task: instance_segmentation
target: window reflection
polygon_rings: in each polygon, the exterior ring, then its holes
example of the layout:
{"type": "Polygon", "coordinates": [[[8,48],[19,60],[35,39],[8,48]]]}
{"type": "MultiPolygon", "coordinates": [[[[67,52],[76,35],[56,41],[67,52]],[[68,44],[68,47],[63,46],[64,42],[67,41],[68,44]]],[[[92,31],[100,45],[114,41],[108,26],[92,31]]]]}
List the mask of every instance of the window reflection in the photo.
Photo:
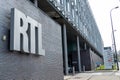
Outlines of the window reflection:
{"type": "Polygon", "coordinates": [[[87,37],[85,38],[88,39],[91,44],[95,47],[99,49],[99,51],[103,51],[102,50],[101,48],[98,48],[99,47],[103,44],[100,43],[102,43],[100,34],[94,19],[89,6],[88,2],[85,1],[87,0],[51,0],[55,2],[54,5],[57,6],[58,10],[61,11],[62,15],[66,16],[64,17],[68,19],[68,21],[72,23],[74,27],[82,33],[80,34],[84,34],[83,36],[87,37]],[[100,44],[98,45],[95,44],[100,44]]]}

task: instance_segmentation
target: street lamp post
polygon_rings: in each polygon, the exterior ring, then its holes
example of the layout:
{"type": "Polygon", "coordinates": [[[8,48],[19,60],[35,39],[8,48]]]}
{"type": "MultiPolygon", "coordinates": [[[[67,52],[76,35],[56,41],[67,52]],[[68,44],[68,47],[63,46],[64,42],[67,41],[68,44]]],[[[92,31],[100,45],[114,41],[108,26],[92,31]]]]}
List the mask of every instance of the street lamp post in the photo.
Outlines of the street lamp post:
{"type": "Polygon", "coordinates": [[[114,46],[115,54],[115,59],[117,66],[117,70],[119,70],[118,60],[117,53],[116,45],[115,38],[113,25],[112,16],[112,11],[115,9],[120,8],[118,6],[113,8],[110,10],[110,17],[111,23],[112,33],[114,46]]]}

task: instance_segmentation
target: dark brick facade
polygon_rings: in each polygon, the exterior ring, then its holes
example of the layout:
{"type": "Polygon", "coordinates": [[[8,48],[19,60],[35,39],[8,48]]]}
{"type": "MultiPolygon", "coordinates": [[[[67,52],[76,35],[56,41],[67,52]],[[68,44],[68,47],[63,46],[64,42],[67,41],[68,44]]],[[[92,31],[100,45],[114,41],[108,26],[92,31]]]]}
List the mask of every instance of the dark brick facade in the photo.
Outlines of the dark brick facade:
{"type": "Polygon", "coordinates": [[[0,80],[63,80],[63,67],[62,50],[62,46],[61,31],[61,27],[55,22],[51,19],[43,12],[38,8],[33,5],[29,0],[0,0],[0,80]],[[43,49],[45,49],[45,56],[38,56],[31,54],[26,54],[18,52],[12,52],[9,50],[10,38],[10,24],[11,12],[11,8],[16,8],[37,21],[42,24],[42,41],[43,49]],[[4,41],[1,39],[3,35],[6,35],[8,40],[4,41]]]}
{"type": "Polygon", "coordinates": [[[87,49],[89,50],[81,50],[81,63],[82,67],[81,65],[82,69],[82,71],[83,69],[84,71],[83,66],[85,66],[85,69],[86,71],[95,70],[96,67],[98,63],[101,64],[103,64],[103,60],[102,57],[99,56],[91,50],[87,49]]]}

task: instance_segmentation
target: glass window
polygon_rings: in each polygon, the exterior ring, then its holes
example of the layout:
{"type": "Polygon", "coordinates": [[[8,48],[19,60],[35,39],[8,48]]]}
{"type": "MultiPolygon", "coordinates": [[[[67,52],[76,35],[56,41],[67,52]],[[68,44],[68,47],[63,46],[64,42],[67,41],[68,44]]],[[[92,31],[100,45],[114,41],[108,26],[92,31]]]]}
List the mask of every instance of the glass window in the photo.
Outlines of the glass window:
{"type": "Polygon", "coordinates": [[[76,15],[76,24],[78,27],[78,21],[79,21],[78,17],[79,17],[77,13],[76,15]]]}
{"type": "Polygon", "coordinates": [[[56,6],[60,6],[60,0],[56,0],[55,2],[56,6]]]}
{"type": "Polygon", "coordinates": [[[67,0],[67,11],[70,12],[70,2],[71,1],[67,0]]]}
{"type": "Polygon", "coordinates": [[[63,6],[63,0],[60,0],[60,2],[63,6]]]}
{"type": "Polygon", "coordinates": [[[34,3],[34,0],[29,0],[33,3],[34,3]]]}
{"type": "Polygon", "coordinates": [[[77,0],[73,1],[75,2],[75,5],[77,5],[77,0]]]}
{"type": "Polygon", "coordinates": [[[75,17],[74,9],[72,9],[72,14],[73,22],[75,17]]]}
{"type": "Polygon", "coordinates": [[[71,11],[70,0],[66,0],[66,15],[69,20],[70,20],[70,14],[71,12],[70,9],[71,11]]]}

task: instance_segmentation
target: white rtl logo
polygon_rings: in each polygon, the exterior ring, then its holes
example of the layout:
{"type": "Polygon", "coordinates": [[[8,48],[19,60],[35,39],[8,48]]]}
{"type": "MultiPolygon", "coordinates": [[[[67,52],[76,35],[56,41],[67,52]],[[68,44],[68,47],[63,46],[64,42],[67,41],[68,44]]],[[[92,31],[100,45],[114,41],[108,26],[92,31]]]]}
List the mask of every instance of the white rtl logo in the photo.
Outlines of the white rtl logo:
{"type": "Polygon", "coordinates": [[[28,53],[36,54],[41,55],[45,55],[45,51],[42,48],[42,33],[41,24],[36,21],[28,16],[27,16],[18,10],[14,8],[14,9],[11,10],[12,13],[11,20],[10,36],[10,50],[20,51],[28,53]]]}

